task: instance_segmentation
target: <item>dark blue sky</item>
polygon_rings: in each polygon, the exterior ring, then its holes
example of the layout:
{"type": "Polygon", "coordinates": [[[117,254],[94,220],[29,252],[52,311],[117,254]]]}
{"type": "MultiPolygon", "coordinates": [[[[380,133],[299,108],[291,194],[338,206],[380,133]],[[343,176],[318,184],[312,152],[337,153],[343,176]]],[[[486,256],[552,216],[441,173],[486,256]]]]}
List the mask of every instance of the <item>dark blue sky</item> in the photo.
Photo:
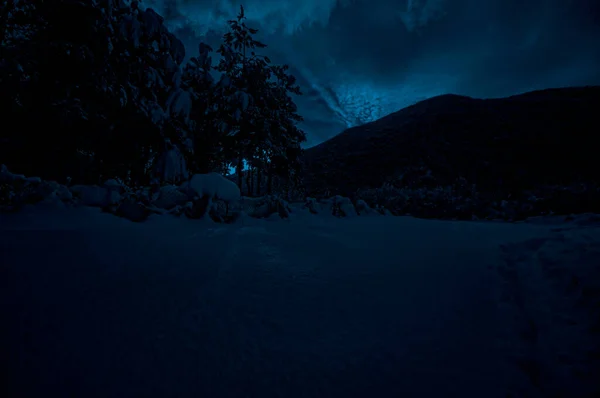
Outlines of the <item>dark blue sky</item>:
{"type": "MultiPolygon", "coordinates": [[[[291,64],[305,95],[297,100],[301,114],[306,118],[304,128],[309,136],[308,147],[321,142],[349,127],[378,118],[418,101],[438,94],[453,93],[481,97],[499,97],[536,89],[600,83],[600,2],[594,0],[244,0],[250,25],[261,29],[261,39],[270,46],[265,50],[275,62],[291,64]]],[[[172,0],[166,9],[164,0],[145,0],[145,4],[154,8],[165,16],[169,25],[187,45],[189,54],[193,54],[200,39],[216,44],[223,31],[225,20],[235,17],[241,0],[172,0]]]]}

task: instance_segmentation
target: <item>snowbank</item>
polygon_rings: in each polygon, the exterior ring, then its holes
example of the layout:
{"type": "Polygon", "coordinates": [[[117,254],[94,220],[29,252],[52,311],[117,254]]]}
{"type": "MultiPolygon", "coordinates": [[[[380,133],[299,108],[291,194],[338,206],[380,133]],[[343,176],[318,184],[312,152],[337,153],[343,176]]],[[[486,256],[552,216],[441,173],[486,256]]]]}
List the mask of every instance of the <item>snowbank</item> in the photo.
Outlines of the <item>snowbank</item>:
{"type": "Polygon", "coordinates": [[[244,215],[254,218],[298,219],[310,214],[315,215],[340,218],[373,215],[390,215],[389,211],[382,208],[373,209],[360,199],[355,206],[349,198],[340,196],[324,199],[307,198],[305,202],[291,204],[276,194],[253,198],[242,197],[239,189],[234,182],[217,173],[195,174],[190,180],[178,185],[171,184],[160,186],[156,184],[146,187],[131,188],[113,179],[107,181],[99,185],[76,185],[68,187],[57,183],[11,173],[3,166],[0,172],[0,211],[18,211],[22,206],[40,203],[57,207],[87,206],[100,208],[109,213],[137,222],[145,221],[151,214],[180,216],[184,214],[190,218],[199,219],[208,216],[218,222],[233,222],[244,215]]]}
{"type": "Polygon", "coordinates": [[[189,182],[189,187],[200,197],[208,196],[212,199],[219,199],[224,201],[229,204],[239,201],[241,197],[240,189],[235,183],[227,179],[221,175],[213,172],[214,173],[202,174],[194,174],[189,182]]]}

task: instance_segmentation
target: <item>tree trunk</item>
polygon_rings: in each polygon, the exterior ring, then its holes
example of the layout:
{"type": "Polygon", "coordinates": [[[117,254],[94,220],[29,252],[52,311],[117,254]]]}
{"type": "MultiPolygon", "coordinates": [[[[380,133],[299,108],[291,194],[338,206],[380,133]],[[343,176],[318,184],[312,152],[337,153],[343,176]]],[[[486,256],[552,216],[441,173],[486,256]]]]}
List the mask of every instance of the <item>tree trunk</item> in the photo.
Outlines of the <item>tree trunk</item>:
{"type": "Polygon", "coordinates": [[[242,185],[243,181],[242,177],[243,177],[242,173],[243,169],[243,159],[241,155],[241,153],[238,158],[238,161],[236,166],[237,180],[238,188],[239,186],[240,190],[242,189],[242,185]]]}
{"type": "Polygon", "coordinates": [[[255,168],[250,168],[249,171],[249,196],[253,196],[254,194],[254,180],[255,168]]]}
{"type": "Polygon", "coordinates": [[[272,189],[273,181],[272,170],[270,169],[268,170],[267,179],[267,194],[270,195],[272,194],[272,189]]]}
{"type": "Polygon", "coordinates": [[[252,179],[252,170],[251,168],[246,171],[246,180],[247,196],[250,197],[251,197],[253,192],[252,191],[251,181],[252,179]]]}
{"type": "Polygon", "coordinates": [[[283,181],[284,185],[285,199],[286,200],[289,202],[291,201],[291,190],[290,185],[291,183],[289,179],[287,178],[286,177],[283,181]]]}
{"type": "Polygon", "coordinates": [[[259,198],[261,196],[262,178],[262,174],[261,172],[262,170],[259,166],[257,169],[256,188],[256,194],[259,198]]]}

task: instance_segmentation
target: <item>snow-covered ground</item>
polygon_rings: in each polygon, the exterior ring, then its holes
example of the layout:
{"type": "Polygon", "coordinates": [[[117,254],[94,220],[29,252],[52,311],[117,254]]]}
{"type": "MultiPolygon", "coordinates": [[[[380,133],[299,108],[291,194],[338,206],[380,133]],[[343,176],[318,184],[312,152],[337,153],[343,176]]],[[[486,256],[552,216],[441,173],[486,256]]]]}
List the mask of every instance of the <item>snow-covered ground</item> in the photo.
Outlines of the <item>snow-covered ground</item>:
{"type": "Polygon", "coordinates": [[[0,397],[208,397],[213,398],[268,397],[478,397],[591,397],[599,365],[600,319],[600,222],[572,223],[547,219],[521,224],[436,221],[383,216],[344,218],[294,215],[289,221],[243,219],[233,226],[156,215],[141,225],[89,208],[52,212],[32,207],[20,214],[0,216],[2,261],[0,279],[2,311],[1,350],[5,370],[0,397]]]}

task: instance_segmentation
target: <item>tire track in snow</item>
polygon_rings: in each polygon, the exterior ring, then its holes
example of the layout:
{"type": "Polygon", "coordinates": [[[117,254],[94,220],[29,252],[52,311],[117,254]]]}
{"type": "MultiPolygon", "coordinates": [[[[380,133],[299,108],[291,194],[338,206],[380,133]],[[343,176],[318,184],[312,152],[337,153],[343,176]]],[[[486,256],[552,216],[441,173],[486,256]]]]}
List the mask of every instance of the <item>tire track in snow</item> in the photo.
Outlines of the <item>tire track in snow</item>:
{"type": "Polygon", "coordinates": [[[600,338],[600,229],[591,230],[587,228],[566,230],[546,236],[502,247],[506,264],[497,270],[504,282],[500,298],[501,306],[507,318],[507,341],[517,342],[506,349],[513,360],[529,378],[539,396],[579,398],[585,398],[600,395],[600,338]]]}

